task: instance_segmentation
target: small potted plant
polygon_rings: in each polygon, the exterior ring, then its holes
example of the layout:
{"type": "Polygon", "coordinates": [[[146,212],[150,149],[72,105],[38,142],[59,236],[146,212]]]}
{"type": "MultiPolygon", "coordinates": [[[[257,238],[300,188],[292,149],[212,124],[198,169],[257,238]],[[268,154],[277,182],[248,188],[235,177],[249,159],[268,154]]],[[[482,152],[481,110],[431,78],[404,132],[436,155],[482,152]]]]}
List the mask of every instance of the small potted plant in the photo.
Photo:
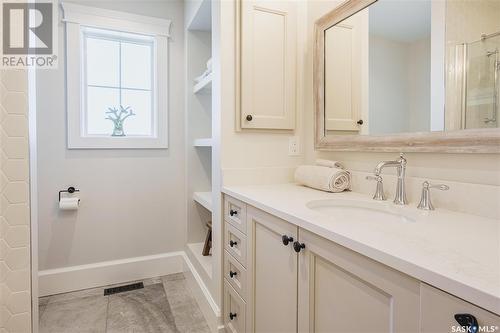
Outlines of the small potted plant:
{"type": "Polygon", "coordinates": [[[128,117],[136,115],[130,107],[123,108],[120,104],[120,110],[113,108],[108,108],[109,111],[106,111],[107,116],[105,119],[111,120],[114,125],[113,133],[110,136],[121,137],[125,136],[124,127],[123,129],[124,122],[128,117]]]}

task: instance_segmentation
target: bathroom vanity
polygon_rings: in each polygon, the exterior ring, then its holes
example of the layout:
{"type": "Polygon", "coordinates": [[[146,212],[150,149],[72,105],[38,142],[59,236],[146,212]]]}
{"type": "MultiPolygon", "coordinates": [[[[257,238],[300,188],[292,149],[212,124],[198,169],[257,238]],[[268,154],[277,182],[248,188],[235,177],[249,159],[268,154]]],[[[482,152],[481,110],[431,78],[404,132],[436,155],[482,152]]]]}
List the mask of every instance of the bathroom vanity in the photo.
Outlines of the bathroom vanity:
{"type": "MultiPolygon", "coordinates": [[[[398,160],[380,162],[368,179],[378,181],[374,197],[354,192],[327,193],[291,184],[223,187],[223,325],[230,332],[500,332],[500,232],[498,220],[439,208],[434,211],[429,192],[431,188],[447,190],[449,185],[424,182],[419,206],[406,198],[404,181],[406,160],[402,154],[398,160]],[[385,201],[381,169],[395,166],[398,180],[393,202],[385,201]]],[[[312,103],[303,110],[314,110],[314,147],[316,151],[420,153],[500,153],[500,137],[497,118],[499,100],[499,28],[476,22],[498,21],[492,9],[477,9],[481,2],[464,4],[456,1],[406,1],[348,0],[327,11],[328,1],[307,3],[307,32],[311,40],[304,54],[312,54],[312,103]],[[478,78],[479,84],[469,78],[478,78]]],[[[277,57],[291,56],[287,61],[258,61],[261,48],[248,53],[248,42],[260,33],[269,45],[290,46],[285,36],[292,36],[290,22],[295,22],[295,11],[288,8],[265,8],[265,2],[247,0],[244,6],[236,8],[236,45],[237,87],[236,129],[291,129],[286,120],[290,114],[283,83],[296,84],[277,71],[280,84],[271,84],[268,73],[260,76],[249,70],[244,63],[274,64],[283,70],[296,61],[292,52],[265,51],[277,57]],[[256,97],[265,107],[251,106],[245,85],[257,86],[259,76],[264,82],[259,85],[263,94],[256,97]],[[259,119],[280,119],[283,126],[263,126],[259,119]],[[279,97],[280,103],[271,102],[270,93],[279,97]]],[[[496,206],[496,202],[474,211],[481,215],[496,206]]],[[[466,206],[467,197],[457,199],[458,189],[452,202],[466,206]]],[[[306,164],[313,162],[306,153],[306,164]]],[[[357,191],[362,184],[351,187],[357,191]]]]}
{"type": "Polygon", "coordinates": [[[374,201],[368,196],[351,192],[331,194],[292,184],[281,185],[224,187],[224,301],[223,319],[226,330],[232,332],[452,332],[462,326],[478,325],[488,332],[495,332],[500,325],[500,237],[496,220],[439,209],[435,211],[421,211],[412,206],[396,206],[391,203],[374,201]]]}

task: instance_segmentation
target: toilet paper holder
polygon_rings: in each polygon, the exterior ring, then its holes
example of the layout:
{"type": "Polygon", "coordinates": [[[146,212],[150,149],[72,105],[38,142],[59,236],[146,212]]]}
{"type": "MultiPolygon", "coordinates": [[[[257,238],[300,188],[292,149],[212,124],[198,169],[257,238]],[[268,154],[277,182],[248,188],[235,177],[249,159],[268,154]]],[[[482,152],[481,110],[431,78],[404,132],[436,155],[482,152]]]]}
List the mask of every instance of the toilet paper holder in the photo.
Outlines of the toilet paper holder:
{"type": "Polygon", "coordinates": [[[69,193],[71,194],[75,192],[79,192],[79,189],[76,189],[75,187],[69,186],[71,187],[67,187],[69,188],[65,190],[60,190],[59,193],[59,203],[61,200],[61,193],[69,193]]]}

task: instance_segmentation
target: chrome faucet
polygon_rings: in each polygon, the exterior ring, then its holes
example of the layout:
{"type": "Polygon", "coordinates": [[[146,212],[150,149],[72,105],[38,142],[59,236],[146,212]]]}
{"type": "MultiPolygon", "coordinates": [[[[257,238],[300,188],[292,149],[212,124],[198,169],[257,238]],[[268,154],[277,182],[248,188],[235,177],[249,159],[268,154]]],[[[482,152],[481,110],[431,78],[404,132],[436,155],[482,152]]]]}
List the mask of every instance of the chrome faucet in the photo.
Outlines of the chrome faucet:
{"type": "Polygon", "coordinates": [[[398,176],[397,182],[396,193],[395,198],[393,202],[398,205],[404,205],[408,204],[408,201],[406,195],[405,178],[405,174],[407,161],[401,152],[399,159],[392,161],[384,161],[379,163],[376,167],[374,173],[376,177],[379,177],[382,171],[386,167],[397,167],[397,178],[398,176]]]}

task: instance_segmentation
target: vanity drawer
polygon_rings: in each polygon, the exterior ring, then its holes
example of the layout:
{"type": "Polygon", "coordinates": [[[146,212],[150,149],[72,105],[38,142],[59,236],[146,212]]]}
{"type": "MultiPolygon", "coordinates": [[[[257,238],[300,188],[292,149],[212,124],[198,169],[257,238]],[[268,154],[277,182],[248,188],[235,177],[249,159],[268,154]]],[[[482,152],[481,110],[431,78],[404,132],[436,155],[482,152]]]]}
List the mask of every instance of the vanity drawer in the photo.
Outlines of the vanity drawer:
{"type": "Polygon", "coordinates": [[[230,254],[225,250],[224,269],[224,275],[227,280],[243,299],[246,299],[246,289],[247,283],[246,279],[247,277],[246,273],[246,269],[230,254]]]}
{"type": "Polygon", "coordinates": [[[456,332],[461,332],[458,329],[460,325],[455,319],[455,314],[467,314],[475,317],[480,328],[479,332],[493,332],[492,327],[500,327],[500,316],[494,314],[456,297],[424,283],[421,283],[421,333],[456,332]]]}
{"type": "Polygon", "coordinates": [[[246,234],[246,204],[238,200],[228,196],[225,196],[224,212],[225,220],[234,226],[244,234],[246,234]]]}
{"type": "Polygon", "coordinates": [[[224,246],[228,253],[232,255],[240,264],[246,267],[246,236],[233,226],[229,223],[225,223],[224,246]]]}
{"type": "Polygon", "coordinates": [[[224,325],[227,332],[232,332],[236,333],[241,332],[245,332],[246,330],[245,326],[246,304],[243,300],[225,279],[224,284],[224,325]]]}

